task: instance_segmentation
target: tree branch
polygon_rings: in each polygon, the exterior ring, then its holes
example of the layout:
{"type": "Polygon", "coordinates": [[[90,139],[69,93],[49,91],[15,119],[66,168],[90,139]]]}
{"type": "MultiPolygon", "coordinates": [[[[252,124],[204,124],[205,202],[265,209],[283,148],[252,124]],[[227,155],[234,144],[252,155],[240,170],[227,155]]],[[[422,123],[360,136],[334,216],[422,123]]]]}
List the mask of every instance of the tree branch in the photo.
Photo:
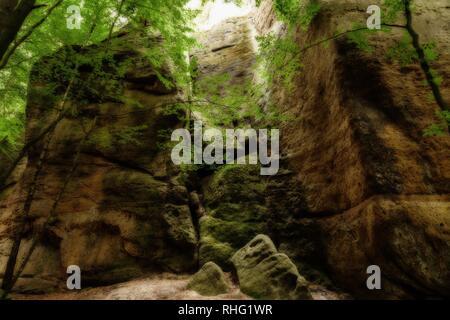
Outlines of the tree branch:
{"type": "Polygon", "coordinates": [[[13,41],[14,41],[23,25],[26,19],[32,11],[32,9],[35,4],[36,0],[0,0],[0,7],[0,60],[2,59],[13,41]]]}
{"type": "MultiPolygon", "coordinates": [[[[304,52],[314,47],[322,44],[329,41],[335,40],[349,34],[362,31],[366,31],[370,30],[366,27],[360,27],[362,28],[358,28],[349,30],[336,34],[333,36],[319,41],[308,45],[300,49],[300,50],[299,54],[304,52]]],[[[382,24],[382,26],[389,27],[405,29],[406,27],[407,26],[395,24],[382,24]]]]}
{"type": "Polygon", "coordinates": [[[41,4],[39,5],[34,5],[32,9],[33,10],[39,9],[45,7],[49,6],[46,4],[41,4]]]}
{"type": "Polygon", "coordinates": [[[21,151],[14,161],[6,171],[3,175],[0,176],[0,191],[3,191],[6,182],[9,177],[13,172],[22,159],[26,156],[31,148],[45,137],[49,132],[53,131],[62,119],[66,116],[67,110],[63,110],[73,83],[73,79],[69,84],[60,105],[60,112],[57,118],[46,128],[39,134],[34,138],[25,144],[21,151]]]}
{"type": "Polygon", "coordinates": [[[14,42],[12,47],[8,48],[8,49],[3,57],[0,62],[0,70],[4,68],[8,62],[11,57],[20,45],[28,39],[31,35],[39,26],[43,24],[53,11],[60,5],[61,5],[64,0],[57,0],[48,10],[42,19],[40,20],[32,26],[30,28],[22,37],[15,41],[14,42]]]}
{"type": "Polygon", "coordinates": [[[13,279],[11,289],[20,277],[24,270],[31,257],[43,235],[46,229],[54,217],[59,204],[62,199],[73,176],[77,168],[80,155],[85,142],[86,142],[96,126],[97,118],[94,118],[91,126],[79,144],[69,172],[66,177],[61,188],[56,197],[47,218],[42,227],[37,233],[33,240],[29,250],[27,254],[20,265],[16,274],[13,279]]]}
{"type": "Polygon", "coordinates": [[[123,5],[124,7],[125,0],[121,0],[121,1],[118,8],[117,15],[114,19],[113,22],[110,27],[108,38],[108,47],[111,41],[113,31],[118,20],[122,11],[123,5]]]}
{"type": "Polygon", "coordinates": [[[436,102],[439,106],[442,111],[446,110],[450,110],[448,103],[444,99],[441,92],[440,88],[435,79],[432,73],[432,69],[429,63],[426,58],[425,52],[420,43],[419,34],[415,30],[413,26],[413,20],[411,8],[410,6],[411,2],[410,0],[403,0],[404,6],[404,13],[406,20],[406,29],[411,37],[414,48],[418,56],[420,65],[425,75],[427,83],[431,89],[436,102]]]}

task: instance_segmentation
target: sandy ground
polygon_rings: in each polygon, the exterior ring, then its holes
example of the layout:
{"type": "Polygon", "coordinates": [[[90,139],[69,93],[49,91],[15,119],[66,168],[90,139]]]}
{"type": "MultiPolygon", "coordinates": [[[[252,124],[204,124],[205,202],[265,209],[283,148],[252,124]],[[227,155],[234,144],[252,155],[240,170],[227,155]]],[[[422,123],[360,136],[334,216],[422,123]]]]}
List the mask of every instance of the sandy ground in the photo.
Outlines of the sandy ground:
{"type": "MultiPolygon", "coordinates": [[[[185,275],[162,274],[164,275],[151,276],[109,286],[83,289],[79,291],[64,291],[55,293],[36,295],[13,294],[12,298],[18,300],[212,300],[248,300],[250,298],[241,292],[237,286],[233,285],[232,289],[229,293],[212,297],[208,297],[202,296],[195,292],[187,289],[190,276],[185,275]]],[[[313,296],[314,300],[339,300],[348,298],[347,296],[329,291],[322,287],[317,285],[311,285],[310,290],[313,296]]]]}

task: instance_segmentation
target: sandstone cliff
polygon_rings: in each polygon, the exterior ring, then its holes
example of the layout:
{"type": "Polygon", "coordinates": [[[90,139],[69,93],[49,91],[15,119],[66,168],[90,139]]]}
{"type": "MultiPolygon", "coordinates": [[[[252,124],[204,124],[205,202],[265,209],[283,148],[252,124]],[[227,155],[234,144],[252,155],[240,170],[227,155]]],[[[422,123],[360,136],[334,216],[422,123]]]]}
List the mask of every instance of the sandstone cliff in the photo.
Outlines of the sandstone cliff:
{"type": "MultiPolygon", "coordinates": [[[[119,80],[126,101],[110,100],[104,87],[96,90],[107,94],[100,99],[88,89],[102,84],[90,83],[84,89],[89,102],[81,108],[79,115],[66,118],[60,122],[49,145],[49,156],[38,181],[20,257],[24,256],[36,230],[44,223],[76,155],[76,147],[86,134],[87,127],[96,119],[96,125],[80,153],[79,164],[56,213],[19,281],[18,290],[40,292],[64,285],[66,267],[73,264],[81,266],[85,283],[95,285],[119,282],[149,274],[192,273],[211,260],[226,271],[234,271],[233,255],[259,234],[268,234],[274,243],[273,253],[288,266],[288,275],[305,280],[348,292],[357,298],[449,297],[450,293],[450,142],[449,136],[423,137],[423,130],[436,121],[436,108],[419,65],[415,62],[403,67],[387,58],[385,51],[403,36],[395,31],[371,37],[374,53],[363,52],[342,37],[324,46],[316,46],[305,52],[293,92],[288,92],[279,84],[266,88],[266,94],[276,100],[280,112],[291,116],[281,127],[282,167],[277,176],[262,179],[252,166],[229,166],[201,169],[187,174],[172,164],[168,151],[160,147],[160,131],[177,129],[183,124],[167,107],[185,97],[179,88],[167,89],[143,58],[143,53],[154,41],[136,41],[133,34],[122,35],[123,43],[116,49],[115,58],[132,57],[133,61],[119,80]],[[368,265],[379,265],[382,272],[382,290],[369,291],[366,286],[368,265]],[[140,127],[136,144],[123,143],[123,131],[131,127],[140,127]]],[[[203,47],[190,54],[199,64],[193,87],[210,76],[227,74],[236,85],[259,78],[254,68],[256,54],[255,37],[273,31],[282,37],[285,30],[273,11],[271,1],[267,0],[248,17],[235,18],[197,36],[203,47]]],[[[450,7],[443,1],[418,1],[415,24],[424,41],[435,40],[440,55],[434,66],[444,79],[440,89],[450,101],[450,40],[450,7]]],[[[308,31],[299,28],[295,39],[302,48],[351,26],[350,20],[365,23],[368,1],[346,0],[324,0],[308,31]]],[[[0,207],[0,267],[5,265],[22,207],[44,146],[45,141],[32,149],[20,180],[2,193],[0,207]]],[[[31,139],[42,126],[56,117],[55,99],[44,95],[46,82],[36,76],[31,83],[27,111],[27,139],[31,139]]],[[[291,296],[311,296],[303,292],[291,296]]],[[[164,71],[170,78],[170,65],[164,71]]],[[[70,99],[70,104],[77,104],[80,100],[70,99]]]]}
{"type": "MultiPolygon", "coordinates": [[[[282,87],[271,90],[280,102],[280,107],[295,115],[293,120],[286,124],[282,131],[283,151],[289,155],[284,165],[292,171],[292,178],[279,180],[282,186],[272,198],[274,211],[274,237],[279,238],[279,245],[302,261],[321,266],[341,285],[360,295],[368,297],[403,297],[411,294],[448,295],[450,279],[449,197],[450,141],[449,137],[423,138],[423,130],[435,120],[436,104],[429,98],[430,92],[424,81],[424,74],[417,63],[402,66],[388,59],[386,53],[390,45],[401,41],[402,34],[396,31],[374,37],[371,42],[375,52],[365,53],[342,37],[326,47],[318,46],[305,51],[302,71],[293,94],[284,93],[282,87]],[[366,268],[371,264],[379,265],[383,271],[383,291],[369,292],[366,287],[366,268]]],[[[449,66],[449,7],[445,1],[417,1],[415,24],[423,42],[435,40],[440,56],[434,66],[444,78],[441,88],[448,101],[450,97],[449,66]]],[[[302,47],[333,35],[337,32],[351,28],[351,21],[365,22],[369,1],[320,1],[322,8],[308,31],[298,30],[298,41],[302,47]]],[[[275,15],[269,1],[265,1],[254,17],[258,31],[263,34],[277,29],[275,15]]]]}

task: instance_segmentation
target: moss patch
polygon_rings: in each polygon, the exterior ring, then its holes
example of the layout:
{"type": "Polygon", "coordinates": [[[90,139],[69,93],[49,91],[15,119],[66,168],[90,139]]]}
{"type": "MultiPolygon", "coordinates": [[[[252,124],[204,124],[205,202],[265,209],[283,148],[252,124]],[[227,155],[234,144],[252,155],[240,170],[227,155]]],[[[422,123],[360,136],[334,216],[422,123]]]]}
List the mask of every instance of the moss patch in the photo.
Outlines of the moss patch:
{"type": "Polygon", "coordinates": [[[212,262],[208,262],[194,275],[188,285],[188,289],[193,290],[204,296],[215,296],[221,294],[227,293],[230,289],[229,285],[221,268],[216,264],[212,262]]]}
{"type": "Polygon", "coordinates": [[[312,299],[308,289],[308,283],[298,272],[296,267],[286,255],[278,252],[270,238],[264,235],[258,235],[244,247],[234,254],[231,260],[237,272],[239,280],[241,291],[256,299],[276,300],[283,299],[312,299]]]}
{"type": "Polygon", "coordinates": [[[209,261],[214,261],[225,268],[230,270],[231,262],[229,261],[235,250],[229,243],[217,241],[216,239],[210,236],[202,236],[200,241],[199,260],[200,264],[203,264],[209,261]]]}
{"type": "Polygon", "coordinates": [[[240,248],[258,234],[266,232],[267,210],[265,203],[265,194],[266,184],[259,174],[259,168],[255,166],[227,165],[218,170],[205,188],[205,204],[208,214],[200,219],[200,262],[214,261],[225,269],[230,267],[229,258],[240,248]]]}

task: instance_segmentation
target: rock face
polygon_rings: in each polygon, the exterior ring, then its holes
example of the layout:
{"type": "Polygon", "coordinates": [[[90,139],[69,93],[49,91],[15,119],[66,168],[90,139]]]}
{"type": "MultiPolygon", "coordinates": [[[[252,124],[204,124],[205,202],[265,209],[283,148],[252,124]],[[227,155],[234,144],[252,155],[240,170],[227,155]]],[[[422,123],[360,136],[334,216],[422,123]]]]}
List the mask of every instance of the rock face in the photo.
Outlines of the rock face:
{"type": "Polygon", "coordinates": [[[230,287],[221,268],[216,264],[212,262],[208,262],[193,276],[188,285],[187,288],[195,291],[202,295],[207,296],[215,296],[226,293],[230,291],[230,287]]]}
{"type": "MultiPolygon", "coordinates": [[[[208,177],[202,181],[202,192],[206,214],[199,219],[200,234],[199,253],[200,265],[212,260],[226,270],[230,268],[231,264],[229,260],[234,253],[258,234],[266,231],[267,210],[265,206],[265,184],[259,177],[258,167],[252,166],[231,165],[219,168],[208,177]]],[[[197,94],[203,86],[223,77],[228,79],[219,82],[219,86],[208,87],[208,92],[212,95],[224,94],[226,99],[228,92],[235,90],[235,86],[243,85],[254,78],[254,64],[256,55],[251,24],[247,17],[229,19],[210,30],[201,33],[197,36],[201,45],[199,49],[192,54],[198,62],[197,76],[194,83],[197,94]],[[233,85],[233,89],[228,88],[233,85]]],[[[221,107],[218,111],[221,114],[228,111],[221,107]]],[[[229,124],[226,128],[231,128],[235,124],[229,124]]],[[[207,107],[214,109],[213,105],[207,107]]],[[[207,121],[205,126],[210,125],[207,121]]]]}
{"type": "Polygon", "coordinates": [[[267,210],[264,204],[265,185],[258,176],[259,168],[248,166],[226,166],[215,173],[208,183],[205,190],[205,203],[209,213],[200,219],[200,249],[199,254],[200,262],[213,261],[227,269],[230,267],[230,259],[233,254],[258,234],[263,232],[267,229],[266,224],[267,210]]]}
{"type": "Polygon", "coordinates": [[[450,296],[450,268],[450,196],[394,196],[392,197],[374,197],[343,214],[324,219],[323,224],[327,239],[326,254],[328,262],[343,286],[362,296],[368,296],[366,284],[367,274],[366,270],[369,265],[378,265],[381,269],[383,277],[382,286],[383,290],[379,293],[379,297],[411,298],[413,293],[425,296],[450,296]]]}
{"type": "MultiPolygon", "coordinates": [[[[225,270],[235,269],[243,292],[257,299],[310,299],[307,283],[301,274],[311,281],[327,276],[337,285],[359,298],[450,297],[450,136],[424,137],[423,130],[439,120],[418,62],[402,65],[385,55],[404,36],[398,30],[373,35],[371,53],[361,51],[343,36],[325,46],[315,46],[303,52],[301,69],[291,93],[277,83],[266,93],[290,119],[281,126],[282,167],[277,176],[261,179],[258,168],[250,166],[225,166],[196,171],[189,179],[172,165],[168,151],[161,148],[160,131],[181,127],[180,121],[169,108],[183,96],[177,88],[166,88],[143,56],[147,47],[158,45],[158,39],[123,33],[113,55],[116,60],[131,58],[132,62],[121,75],[111,75],[110,80],[92,79],[88,66],[80,66],[84,76],[75,95],[69,97],[67,105],[79,107],[77,116],[68,116],[59,123],[49,144],[47,159],[38,180],[19,260],[26,254],[35,231],[44,224],[57,195],[70,171],[77,147],[92,124],[96,124],[81,149],[77,168],[49,226],[38,245],[16,289],[24,291],[42,291],[64,283],[66,267],[75,263],[82,268],[84,285],[117,282],[136,277],[148,271],[181,273],[194,272],[199,265],[205,265],[192,281],[192,288],[211,295],[225,288],[219,266],[225,270]],[[381,268],[382,290],[369,290],[366,284],[370,264],[381,268]],[[112,91],[119,91],[124,99],[115,99],[112,91]],[[210,287],[203,285],[212,277],[216,284],[210,287]]],[[[198,37],[203,47],[190,54],[199,66],[193,84],[194,92],[214,77],[228,76],[232,85],[243,85],[258,76],[253,68],[256,54],[252,26],[262,35],[273,31],[281,37],[286,30],[276,18],[270,0],[264,0],[251,18],[231,19],[198,37]]],[[[450,10],[446,0],[429,1],[415,0],[414,24],[423,43],[434,42],[439,56],[432,66],[444,78],[440,88],[446,100],[450,102],[450,10]]],[[[44,141],[33,149],[22,165],[23,177],[16,173],[11,184],[0,196],[0,267],[5,265],[27,193],[45,146],[44,141]]],[[[321,9],[308,30],[299,28],[295,40],[302,47],[351,28],[353,22],[366,23],[369,0],[320,0],[321,9]]],[[[56,98],[48,94],[47,81],[39,77],[37,64],[32,76],[27,111],[27,140],[31,139],[56,117],[56,111],[68,81],[64,80],[56,98]]],[[[53,58],[71,63],[71,57],[62,51],[40,62],[51,65],[53,58]]],[[[99,49],[94,46],[77,54],[88,55],[99,49]]],[[[164,75],[171,78],[170,66],[164,66],[164,75]]],[[[225,109],[215,108],[216,112],[225,113],[225,109]]],[[[186,278],[180,287],[186,288],[186,278]]]]}
{"type": "MultiPolygon", "coordinates": [[[[287,252],[300,265],[305,262],[321,267],[343,287],[359,296],[377,298],[395,298],[427,295],[448,296],[450,265],[448,261],[449,244],[448,231],[450,160],[450,136],[427,138],[423,136],[423,130],[437,121],[435,101],[429,99],[430,91],[418,62],[402,65],[386,56],[390,48],[402,38],[402,32],[394,30],[390,33],[381,33],[370,39],[374,52],[363,52],[344,38],[331,42],[327,47],[317,46],[307,50],[302,58],[304,65],[298,77],[296,89],[291,94],[278,85],[271,90],[281,109],[292,115],[292,120],[285,124],[281,131],[282,149],[287,156],[283,165],[290,170],[292,176],[276,178],[279,184],[269,196],[272,236],[283,251],[287,252]],[[366,268],[373,264],[381,266],[383,290],[368,290],[366,286],[366,268]],[[302,249],[297,248],[296,243],[303,243],[302,249]]],[[[434,42],[439,56],[432,66],[444,78],[440,88],[446,100],[450,101],[450,71],[449,22],[450,10],[445,0],[432,2],[419,0],[415,2],[414,25],[421,37],[421,43],[434,42]]],[[[352,22],[366,23],[366,9],[373,2],[352,0],[340,1],[318,1],[322,8],[308,30],[298,30],[297,37],[300,48],[326,38],[339,31],[351,29],[352,22]]],[[[284,29],[280,28],[270,1],[263,1],[261,6],[254,14],[255,25],[260,34],[275,33],[282,35],[284,29]]]]}
{"type": "MultiPolygon", "coordinates": [[[[73,96],[67,104],[77,104],[79,114],[75,117],[68,116],[58,124],[49,146],[49,154],[38,181],[37,190],[30,212],[29,225],[19,259],[23,257],[34,231],[47,220],[50,209],[70,170],[78,146],[85,136],[86,131],[96,119],[96,126],[82,147],[77,168],[46,232],[33,255],[19,283],[28,279],[48,286],[49,282],[64,277],[67,266],[76,264],[82,268],[84,285],[122,281],[139,275],[146,270],[160,270],[183,272],[195,270],[197,263],[197,236],[190,212],[188,191],[179,178],[180,171],[173,167],[167,151],[159,148],[159,130],[175,128],[180,124],[177,117],[166,112],[167,105],[180,99],[180,93],[175,89],[167,89],[158,79],[150,65],[144,63],[143,55],[148,47],[156,44],[148,43],[148,37],[136,38],[135,33],[123,34],[114,50],[116,58],[129,57],[132,62],[118,80],[124,101],[118,101],[107,96],[99,97],[90,92],[83,104],[73,96]]],[[[11,190],[2,205],[0,221],[0,266],[5,266],[17,220],[21,215],[26,192],[38,164],[41,151],[45,149],[44,144],[40,143],[30,153],[23,180],[11,190]]],[[[27,139],[31,139],[55,118],[56,100],[46,96],[46,84],[35,74],[32,79],[27,112],[27,139]]],[[[94,83],[86,85],[91,89],[101,81],[94,79],[94,83]]],[[[95,54],[97,47],[92,47],[85,54],[95,54]]],[[[41,63],[53,63],[50,57],[41,63]]],[[[87,88],[83,87],[82,93],[87,95],[87,88]]],[[[89,70],[84,76],[89,80],[89,70]]],[[[103,93],[107,90],[96,90],[103,93]]],[[[171,77],[168,70],[166,76],[171,77]]]]}
{"type": "Polygon", "coordinates": [[[286,255],[278,252],[270,238],[264,235],[258,235],[243,248],[234,254],[231,260],[236,270],[239,280],[240,287],[242,292],[256,299],[290,299],[294,300],[299,299],[311,299],[306,280],[299,274],[296,267],[286,255]]]}
{"type": "MultiPolygon", "coordinates": [[[[374,47],[374,53],[364,53],[343,38],[333,42],[326,48],[318,46],[306,51],[303,61],[320,61],[320,63],[305,63],[299,75],[297,89],[290,95],[281,88],[274,88],[273,93],[279,100],[279,107],[293,115],[293,120],[286,123],[281,134],[283,141],[283,151],[289,155],[289,164],[295,171],[297,180],[303,186],[306,203],[310,213],[339,213],[356,206],[373,195],[384,194],[449,194],[450,160],[448,156],[450,141],[449,137],[423,138],[423,130],[435,121],[436,104],[428,98],[431,90],[423,84],[424,76],[417,63],[403,67],[387,58],[386,53],[391,45],[402,37],[402,33],[382,33],[371,41],[374,47]]],[[[349,29],[353,20],[365,23],[367,17],[366,10],[371,1],[318,1],[322,10],[312,23],[308,32],[300,30],[298,34],[300,46],[325,38],[339,30],[349,29]]],[[[450,59],[448,32],[441,32],[450,29],[448,19],[449,9],[444,2],[415,1],[418,10],[415,23],[424,43],[432,39],[437,45],[436,50],[440,55],[434,66],[446,80],[450,72],[450,68],[446,62],[450,59]]],[[[265,1],[255,19],[261,33],[270,31],[276,20],[270,10],[270,1],[265,1]]],[[[450,101],[450,84],[445,80],[440,87],[446,99],[450,101]]]]}
{"type": "Polygon", "coordinates": [[[234,83],[242,83],[253,76],[253,72],[252,67],[255,61],[255,52],[254,41],[250,21],[246,16],[239,18],[231,18],[227,20],[210,30],[200,33],[196,36],[201,46],[198,50],[192,52],[192,56],[197,60],[198,66],[196,82],[201,82],[204,78],[208,79],[213,76],[222,75],[228,75],[234,83]]]}

